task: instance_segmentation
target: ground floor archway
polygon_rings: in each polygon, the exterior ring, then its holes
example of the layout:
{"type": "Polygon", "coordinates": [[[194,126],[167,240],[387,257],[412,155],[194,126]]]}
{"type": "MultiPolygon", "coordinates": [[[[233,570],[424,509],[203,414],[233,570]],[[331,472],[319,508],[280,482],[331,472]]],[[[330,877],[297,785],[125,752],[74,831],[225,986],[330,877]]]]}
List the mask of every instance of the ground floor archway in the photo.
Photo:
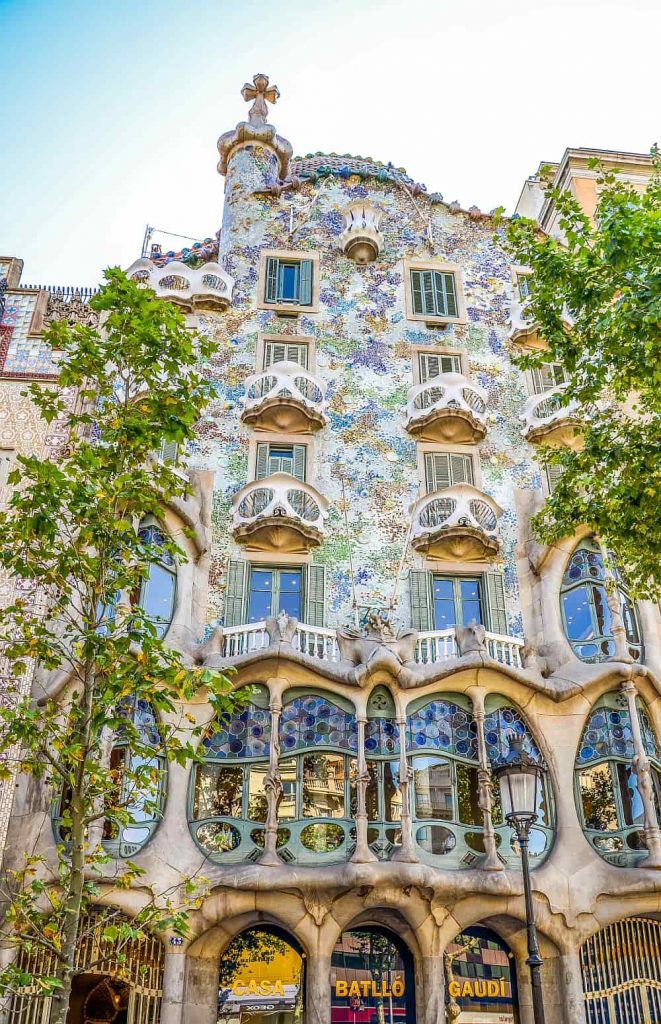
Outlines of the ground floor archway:
{"type": "Polygon", "coordinates": [[[634,917],[615,922],[590,937],[581,948],[581,965],[587,1024],[647,1024],[661,1020],[661,921],[652,918],[634,917]]]}
{"type": "Polygon", "coordinates": [[[403,941],[388,929],[377,926],[359,926],[344,932],[335,946],[331,960],[331,1024],[415,1024],[415,987],[412,954],[403,941]]]}
{"type": "MultiPolygon", "coordinates": [[[[141,941],[131,940],[122,947],[126,960],[119,968],[116,957],[107,954],[107,945],[100,940],[103,929],[108,922],[101,910],[94,910],[81,921],[75,961],[75,974],[67,1024],[159,1024],[163,982],[164,947],[161,941],[153,934],[141,941]],[[93,964],[89,973],[84,970],[93,964]]],[[[13,997],[9,1017],[11,1024],[41,1024],[48,1019],[50,999],[39,994],[38,985],[31,985],[13,997]]],[[[16,965],[31,976],[53,976],[55,972],[55,957],[42,949],[34,948],[28,952],[22,951],[16,965]]]]}
{"type": "Polygon", "coordinates": [[[235,936],[223,951],[220,961],[218,992],[218,1024],[305,1024],[305,957],[297,941],[281,928],[269,925],[261,925],[246,929],[235,936]]]}
{"type": "Polygon", "coordinates": [[[508,945],[492,930],[478,924],[466,929],[447,945],[444,956],[447,1005],[460,1009],[455,1024],[519,1024],[518,999],[514,956],[508,945]]]}

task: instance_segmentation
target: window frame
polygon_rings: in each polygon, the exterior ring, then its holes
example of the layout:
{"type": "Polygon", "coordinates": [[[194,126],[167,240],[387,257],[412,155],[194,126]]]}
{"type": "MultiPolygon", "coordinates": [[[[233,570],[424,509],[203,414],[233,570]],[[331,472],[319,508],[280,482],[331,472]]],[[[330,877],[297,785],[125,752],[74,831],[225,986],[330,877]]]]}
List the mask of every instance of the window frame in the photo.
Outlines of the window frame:
{"type": "Polygon", "coordinates": [[[309,335],[273,334],[259,332],[256,349],[255,372],[260,373],[268,373],[277,363],[266,364],[268,345],[287,345],[305,346],[307,350],[307,366],[299,364],[304,371],[314,375],[316,371],[316,346],[314,337],[309,335]]]}
{"type": "Polygon", "coordinates": [[[445,348],[428,346],[414,346],[412,350],[412,373],[414,385],[428,384],[438,377],[428,377],[423,380],[422,365],[424,357],[450,358],[458,363],[459,369],[451,372],[457,372],[468,377],[466,365],[466,353],[460,349],[449,347],[445,348]]]}
{"type": "MultiPolygon", "coordinates": [[[[251,625],[250,612],[251,596],[252,590],[251,583],[254,572],[271,572],[277,575],[278,585],[272,588],[272,607],[278,607],[275,603],[276,594],[279,600],[280,590],[279,582],[281,573],[286,572],[298,572],[300,579],[300,622],[305,612],[307,595],[306,590],[307,582],[304,564],[291,565],[255,563],[249,562],[247,571],[246,592],[246,607],[245,616],[247,620],[247,625],[251,625]]],[[[271,611],[271,616],[277,617],[279,610],[271,611]]],[[[253,621],[263,621],[261,618],[253,621]]]]}
{"type": "Polygon", "coordinates": [[[430,325],[465,324],[467,320],[461,267],[457,264],[440,260],[428,261],[421,261],[407,259],[403,260],[404,275],[404,287],[406,318],[412,321],[424,322],[430,325]],[[428,271],[453,275],[457,310],[457,315],[416,313],[414,309],[411,271],[428,272],[428,271]]]}
{"type": "Polygon", "coordinates": [[[293,316],[319,312],[320,278],[320,258],[318,252],[303,250],[265,249],[260,254],[257,289],[257,309],[268,310],[284,315],[293,316]],[[311,291],[311,304],[302,306],[298,301],[294,302],[278,300],[271,302],[266,301],[267,268],[269,259],[275,259],[282,263],[291,264],[299,264],[308,259],[311,263],[312,282],[311,291]]]}
{"type": "Polygon", "coordinates": [[[486,618],[487,602],[485,598],[486,585],[482,573],[461,575],[439,572],[432,572],[430,581],[432,589],[431,602],[432,617],[434,622],[434,631],[446,628],[462,628],[464,623],[458,619],[464,617],[456,614],[463,611],[461,592],[461,583],[466,582],[476,582],[478,586],[478,602],[480,610],[480,624],[487,628],[486,618]],[[453,601],[456,621],[453,627],[441,627],[436,625],[434,590],[434,584],[436,580],[451,581],[453,588],[453,601]]]}

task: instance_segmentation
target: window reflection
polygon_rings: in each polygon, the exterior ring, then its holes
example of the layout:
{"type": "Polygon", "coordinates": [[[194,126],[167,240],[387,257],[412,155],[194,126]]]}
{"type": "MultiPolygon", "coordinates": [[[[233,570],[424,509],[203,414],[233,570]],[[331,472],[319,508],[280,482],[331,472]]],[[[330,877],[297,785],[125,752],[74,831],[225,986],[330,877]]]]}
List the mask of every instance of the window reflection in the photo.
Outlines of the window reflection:
{"type": "Polygon", "coordinates": [[[278,810],[278,818],[281,820],[291,820],[296,818],[297,764],[296,759],[290,759],[279,763],[279,771],[283,792],[282,798],[278,810]]]}
{"type": "Polygon", "coordinates": [[[479,781],[477,768],[457,763],[457,787],[459,819],[463,824],[483,826],[483,813],[479,805],[479,781]]]}
{"type": "Polygon", "coordinates": [[[579,779],[584,821],[587,828],[591,830],[602,831],[613,831],[618,829],[617,813],[611,776],[610,767],[607,763],[601,763],[579,773],[579,779]]]}
{"type": "Polygon", "coordinates": [[[194,818],[203,818],[215,816],[232,817],[241,817],[243,784],[243,768],[239,766],[230,767],[211,765],[198,766],[194,791],[193,814],[194,818]]]}
{"type": "Polygon", "coordinates": [[[414,782],[415,816],[420,819],[429,819],[452,820],[453,816],[453,792],[451,763],[445,759],[429,757],[418,757],[413,760],[414,782]]]}
{"type": "Polygon", "coordinates": [[[303,757],[303,815],[307,817],[318,817],[341,818],[345,817],[344,807],[345,799],[345,756],[331,754],[327,755],[310,754],[303,757]]]}

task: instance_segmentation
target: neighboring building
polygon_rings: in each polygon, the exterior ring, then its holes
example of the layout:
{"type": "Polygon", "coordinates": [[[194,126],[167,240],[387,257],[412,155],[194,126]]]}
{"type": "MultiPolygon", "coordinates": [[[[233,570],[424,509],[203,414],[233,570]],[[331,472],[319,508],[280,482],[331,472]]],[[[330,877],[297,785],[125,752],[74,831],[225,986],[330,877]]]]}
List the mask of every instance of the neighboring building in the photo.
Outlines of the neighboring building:
{"type": "MultiPolygon", "coordinates": [[[[515,737],[531,758],[548,766],[531,843],[535,913],[541,944],[547,1024],[661,1021],[661,838],[657,809],[661,783],[659,608],[608,594],[600,544],[583,530],[550,549],[535,543],[528,522],[552,484],[534,459],[539,444],[576,444],[580,425],[569,407],[558,408],[549,393],[564,380],[558,365],[531,375],[516,367],[516,352],[544,344],[525,316],[525,270],[509,264],[491,216],[428,193],[401,169],[369,158],[315,154],[297,158],[265,117],[278,92],[258,75],[243,97],[255,101],[248,119],[218,140],[226,201],[219,241],[139,259],[128,272],[186,310],[190,323],[219,342],[209,370],[215,393],[188,456],[198,486],[197,515],[211,548],[190,544],[190,562],[162,568],[159,612],[170,643],[189,652],[206,635],[205,664],[235,667],[234,684],[255,686],[251,706],[232,722],[210,722],[202,742],[205,762],[189,771],[170,765],[162,821],[142,821],[113,841],[111,853],[141,865],[146,885],[169,886],[181,873],[203,872],[213,893],[191,920],[193,939],[181,945],[151,941],[130,960],[129,984],[91,973],[79,980],[72,1023],[120,1018],[132,1024],[394,1023],[531,1024],[521,860],[490,787],[490,766],[509,757],[515,737]]],[[[42,818],[40,850],[53,849],[48,797],[20,787],[8,841],[10,853],[42,818]]],[[[43,1008],[17,999],[12,1020],[35,1024],[43,1008]]],[[[570,175],[585,151],[568,151],[558,173],[570,175]]],[[[199,702],[187,710],[206,725],[211,709],[199,702]]],[[[175,513],[164,510],[162,529],[179,530],[175,513]]]]}

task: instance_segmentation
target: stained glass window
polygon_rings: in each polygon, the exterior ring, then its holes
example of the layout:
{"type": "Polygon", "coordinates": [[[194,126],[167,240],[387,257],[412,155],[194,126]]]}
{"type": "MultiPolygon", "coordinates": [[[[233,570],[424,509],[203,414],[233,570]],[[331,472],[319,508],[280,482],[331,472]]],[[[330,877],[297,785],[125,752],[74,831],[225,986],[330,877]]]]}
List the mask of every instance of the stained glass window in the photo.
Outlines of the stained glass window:
{"type": "Polygon", "coordinates": [[[407,749],[411,751],[422,749],[439,750],[472,760],[477,760],[478,754],[477,750],[476,725],[470,713],[452,702],[443,700],[434,700],[415,711],[409,718],[407,724],[407,749]]]}
{"type": "Polygon", "coordinates": [[[512,751],[511,739],[523,740],[523,750],[533,759],[537,761],[541,760],[541,755],[531,736],[522,714],[515,708],[511,706],[504,706],[487,713],[484,725],[488,759],[492,763],[499,763],[507,760],[512,751]]]}
{"type": "Polygon", "coordinates": [[[268,710],[249,704],[240,714],[219,719],[210,725],[202,740],[201,752],[204,757],[215,758],[249,758],[254,757],[265,758],[269,757],[270,739],[270,714],[268,710]]]}
{"type": "Polygon", "coordinates": [[[396,722],[388,718],[374,718],[367,721],[365,732],[365,748],[367,756],[389,755],[400,752],[399,730],[396,722]]]}
{"type": "Polygon", "coordinates": [[[347,711],[322,696],[311,695],[295,698],[283,707],[280,725],[280,743],[283,754],[313,747],[331,747],[351,751],[357,751],[357,728],[355,714],[347,711]]]}

